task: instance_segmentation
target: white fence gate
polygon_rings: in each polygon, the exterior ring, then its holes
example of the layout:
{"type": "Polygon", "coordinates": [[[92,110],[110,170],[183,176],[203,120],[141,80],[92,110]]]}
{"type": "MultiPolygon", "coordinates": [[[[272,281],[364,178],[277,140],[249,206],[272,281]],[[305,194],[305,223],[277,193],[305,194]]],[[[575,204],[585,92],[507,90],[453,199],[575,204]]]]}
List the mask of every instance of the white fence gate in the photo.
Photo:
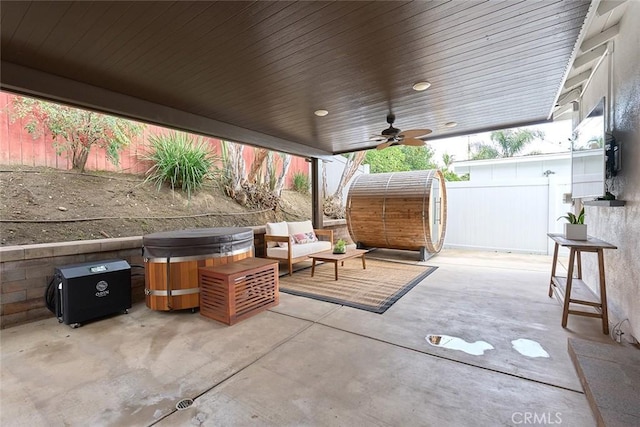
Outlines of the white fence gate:
{"type": "MultiPolygon", "coordinates": [[[[545,178],[535,178],[514,182],[497,182],[485,183],[463,182],[446,182],[448,205],[445,247],[456,248],[547,254],[549,246],[547,232],[552,229],[550,217],[549,180],[545,178]]],[[[556,192],[552,191],[553,195],[551,210],[555,211],[556,192]]]]}

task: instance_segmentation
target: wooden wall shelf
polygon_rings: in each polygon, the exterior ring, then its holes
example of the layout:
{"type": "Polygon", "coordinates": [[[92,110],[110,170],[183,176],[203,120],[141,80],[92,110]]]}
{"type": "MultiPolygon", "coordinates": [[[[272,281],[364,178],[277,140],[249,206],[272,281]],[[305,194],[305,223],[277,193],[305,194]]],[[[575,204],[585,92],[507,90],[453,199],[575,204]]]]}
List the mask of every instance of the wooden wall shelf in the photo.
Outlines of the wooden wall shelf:
{"type": "Polygon", "coordinates": [[[626,205],[626,201],[622,200],[593,200],[591,201],[583,201],[583,205],[590,206],[611,207],[618,207],[626,205]]]}

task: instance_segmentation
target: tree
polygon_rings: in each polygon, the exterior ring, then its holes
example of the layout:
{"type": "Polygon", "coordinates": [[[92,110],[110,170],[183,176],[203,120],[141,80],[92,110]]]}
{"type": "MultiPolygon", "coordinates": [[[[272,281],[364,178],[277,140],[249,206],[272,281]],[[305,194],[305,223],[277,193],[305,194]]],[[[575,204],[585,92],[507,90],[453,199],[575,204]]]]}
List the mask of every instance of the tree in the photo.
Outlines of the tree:
{"type": "Polygon", "coordinates": [[[273,190],[276,195],[281,196],[283,190],[286,182],[286,178],[291,162],[291,156],[284,153],[280,153],[281,158],[283,163],[281,172],[276,181],[273,190]]]}
{"type": "Polygon", "coordinates": [[[247,177],[247,182],[257,183],[260,177],[261,179],[260,172],[262,167],[270,152],[266,149],[262,148],[254,148],[254,159],[247,177]]]}
{"type": "Polygon", "coordinates": [[[512,157],[519,153],[530,143],[536,139],[543,139],[544,135],[543,131],[524,129],[508,129],[491,132],[490,136],[492,144],[480,143],[473,144],[473,153],[470,158],[474,160],[491,159],[505,157],[512,157]]]}
{"type": "Polygon", "coordinates": [[[501,152],[502,157],[512,157],[522,151],[523,148],[537,138],[544,139],[544,133],[536,130],[520,129],[509,129],[491,132],[490,139],[496,144],[501,152]]]}
{"type": "Polygon", "coordinates": [[[444,166],[444,170],[449,170],[451,166],[455,159],[455,156],[448,153],[443,153],[442,158],[442,159],[444,166]]]}
{"type": "Polygon", "coordinates": [[[397,147],[391,147],[381,150],[367,150],[364,163],[369,164],[370,168],[370,173],[380,173],[404,170],[406,170],[406,166],[404,164],[404,154],[397,149],[397,147]]]}
{"type": "Polygon", "coordinates": [[[408,168],[407,170],[425,170],[438,168],[432,159],[434,154],[432,147],[427,146],[409,146],[401,145],[400,150],[404,156],[404,161],[408,168]]]}
{"type": "Polygon", "coordinates": [[[327,168],[325,165],[326,161],[322,161],[322,193],[321,193],[323,200],[327,198],[328,196],[328,185],[327,172],[327,168]]]}
{"type": "Polygon", "coordinates": [[[274,209],[279,205],[281,194],[285,184],[285,180],[291,161],[291,155],[277,153],[264,149],[256,149],[254,160],[247,175],[244,154],[244,145],[227,141],[222,141],[223,181],[223,188],[226,194],[243,206],[250,205],[254,207],[274,209]],[[277,158],[282,159],[282,168],[280,174],[277,174],[277,158]]]}
{"type": "Polygon", "coordinates": [[[433,150],[427,146],[417,147],[400,145],[380,150],[370,150],[366,152],[366,157],[364,163],[369,164],[371,173],[378,173],[402,171],[431,169],[436,167],[432,162],[433,150]]]}
{"type": "Polygon", "coordinates": [[[471,156],[471,160],[475,160],[494,159],[500,157],[500,153],[496,148],[491,145],[483,143],[475,143],[471,145],[473,154],[471,156]]]}
{"type": "Polygon", "coordinates": [[[442,159],[444,167],[440,169],[443,174],[445,181],[461,181],[469,179],[467,175],[461,177],[454,172],[450,170],[450,168],[456,157],[447,153],[442,154],[442,159]]]}
{"type": "Polygon", "coordinates": [[[345,218],[345,209],[343,201],[343,191],[348,182],[351,180],[364,160],[366,155],[366,151],[360,151],[343,155],[346,159],[341,178],[332,196],[326,196],[327,187],[326,176],[326,168],[323,168],[323,191],[325,195],[323,203],[323,208],[324,214],[332,218],[345,218]]]}
{"type": "Polygon", "coordinates": [[[342,175],[340,180],[334,193],[332,197],[336,199],[342,200],[343,191],[346,185],[353,177],[364,160],[366,153],[365,151],[358,151],[360,152],[350,153],[345,156],[346,160],[342,175]]]}
{"type": "Polygon", "coordinates": [[[13,102],[13,117],[26,120],[25,129],[35,138],[43,135],[50,135],[54,141],[54,146],[59,155],[65,152],[70,154],[73,168],[84,172],[86,162],[92,146],[97,146],[106,150],[107,158],[116,166],[119,162],[119,151],[130,143],[132,138],[142,131],[143,125],[135,122],[95,112],[24,97],[16,97],[13,102]]]}
{"type": "Polygon", "coordinates": [[[455,172],[446,170],[447,171],[443,171],[442,170],[445,181],[451,182],[452,181],[469,181],[469,174],[465,174],[461,176],[457,175],[455,172]]]}
{"type": "Polygon", "coordinates": [[[222,140],[222,155],[224,179],[223,187],[226,194],[235,199],[241,190],[241,185],[246,179],[246,169],[243,155],[244,145],[222,140]]]}

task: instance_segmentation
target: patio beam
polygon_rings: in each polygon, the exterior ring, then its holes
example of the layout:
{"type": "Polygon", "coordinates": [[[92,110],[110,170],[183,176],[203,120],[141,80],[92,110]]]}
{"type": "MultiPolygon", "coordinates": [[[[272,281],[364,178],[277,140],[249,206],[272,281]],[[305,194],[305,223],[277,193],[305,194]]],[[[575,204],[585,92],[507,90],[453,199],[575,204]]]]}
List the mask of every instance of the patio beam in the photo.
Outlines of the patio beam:
{"type": "Polygon", "coordinates": [[[589,79],[592,73],[592,69],[590,69],[578,75],[568,79],[565,83],[564,88],[567,90],[575,87],[581,85],[581,84],[589,79]]]}
{"type": "Polygon", "coordinates": [[[602,57],[607,51],[607,46],[603,45],[591,51],[580,56],[575,60],[573,64],[573,68],[576,69],[588,64],[602,57]]]}
{"type": "Polygon", "coordinates": [[[601,1],[597,9],[597,13],[600,17],[601,16],[626,3],[626,0],[604,0],[606,1],[601,1]]]}
{"type": "Polygon", "coordinates": [[[605,43],[618,35],[619,31],[619,24],[615,24],[598,34],[586,40],[581,44],[580,49],[582,52],[586,52],[599,46],[605,43]]]}
{"type": "Polygon", "coordinates": [[[198,115],[102,88],[1,60],[0,65],[2,72],[0,80],[0,88],[7,91],[57,102],[158,125],[259,147],[303,157],[330,157],[331,153],[308,146],[223,122],[204,116],[198,115]]]}
{"type": "Polygon", "coordinates": [[[579,88],[574,89],[569,92],[567,92],[563,93],[558,101],[557,106],[561,107],[570,103],[576,101],[580,98],[582,90],[582,87],[577,87],[579,88]]]}

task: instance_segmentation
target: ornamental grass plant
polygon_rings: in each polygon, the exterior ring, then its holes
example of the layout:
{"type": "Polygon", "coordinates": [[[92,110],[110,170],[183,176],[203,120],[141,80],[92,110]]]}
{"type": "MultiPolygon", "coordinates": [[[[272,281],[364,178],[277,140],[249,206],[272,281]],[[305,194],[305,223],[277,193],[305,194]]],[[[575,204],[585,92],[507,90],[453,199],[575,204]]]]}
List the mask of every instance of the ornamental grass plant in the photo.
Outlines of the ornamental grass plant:
{"type": "Polygon", "coordinates": [[[294,190],[302,194],[309,194],[309,190],[310,186],[309,178],[307,174],[299,172],[295,172],[293,176],[293,184],[294,190]]]}
{"type": "Polygon", "coordinates": [[[148,181],[154,182],[159,190],[164,183],[168,183],[173,191],[178,187],[190,197],[192,193],[201,187],[207,178],[215,178],[217,170],[215,166],[218,159],[209,144],[203,138],[195,138],[187,133],[174,131],[165,134],[153,135],[149,137],[149,152],[143,158],[153,163],[146,173],[148,181]]]}

